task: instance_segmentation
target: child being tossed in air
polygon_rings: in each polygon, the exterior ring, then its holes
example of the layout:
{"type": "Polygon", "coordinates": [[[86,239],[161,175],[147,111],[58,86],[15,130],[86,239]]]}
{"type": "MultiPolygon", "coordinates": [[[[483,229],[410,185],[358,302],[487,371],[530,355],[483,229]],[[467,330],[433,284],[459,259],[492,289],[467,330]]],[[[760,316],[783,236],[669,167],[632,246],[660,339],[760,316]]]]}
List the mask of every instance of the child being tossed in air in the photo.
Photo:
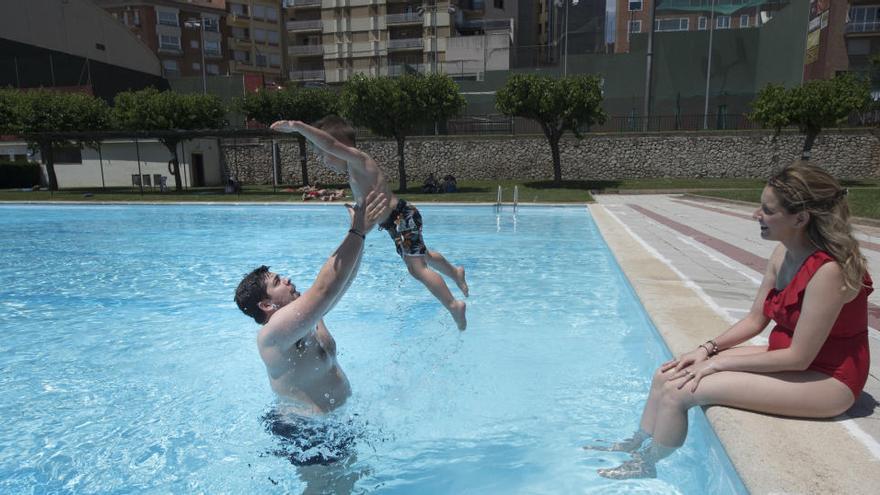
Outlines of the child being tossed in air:
{"type": "Polygon", "coordinates": [[[460,331],[466,329],[466,302],[454,298],[444,280],[437,272],[452,278],[466,298],[468,293],[464,267],[453,266],[440,253],[427,249],[422,236],[422,219],[418,210],[411,204],[395,196],[390,190],[385,175],[371,157],[355,147],[355,130],[343,119],[337,116],[328,116],[311,125],[298,121],[279,121],[272,124],[271,129],[280,132],[298,132],[314,145],[325,166],[338,173],[344,173],[348,175],[353,196],[358,203],[362,202],[366,192],[373,190],[383,193],[389,198],[393,208],[387,218],[380,220],[380,228],[388,231],[396,246],[397,252],[403,259],[410,274],[424,285],[448,309],[460,331]]]}

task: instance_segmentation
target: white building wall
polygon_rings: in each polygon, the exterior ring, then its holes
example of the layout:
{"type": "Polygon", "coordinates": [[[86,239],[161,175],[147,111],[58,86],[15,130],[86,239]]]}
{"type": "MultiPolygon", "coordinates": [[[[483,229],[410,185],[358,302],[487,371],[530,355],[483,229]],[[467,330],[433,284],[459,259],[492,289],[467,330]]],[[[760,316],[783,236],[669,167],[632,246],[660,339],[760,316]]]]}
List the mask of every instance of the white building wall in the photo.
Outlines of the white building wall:
{"type": "MultiPolygon", "coordinates": [[[[137,147],[133,141],[110,141],[102,143],[100,158],[98,151],[87,147],[82,149],[82,163],[55,163],[55,170],[59,188],[69,188],[112,187],[133,187],[132,174],[149,175],[152,186],[158,189],[158,184],[154,179],[154,175],[167,176],[166,183],[169,190],[175,188],[175,180],[168,170],[168,161],[172,158],[167,148],[156,140],[138,141],[137,147]],[[138,147],[140,155],[140,171],[138,167],[138,147]]],[[[217,139],[198,139],[183,143],[183,150],[178,147],[183,185],[189,187],[193,186],[194,176],[192,162],[193,154],[201,154],[203,158],[204,186],[223,186],[223,176],[217,139]]],[[[17,153],[26,148],[26,144],[19,142],[0,143],[0,156],[17,153]]],[[[37,152],[30,160],[40,162],[41,156],[37,152]]],[[[42,176],[47,177],[44,166],[42,176]]]]}

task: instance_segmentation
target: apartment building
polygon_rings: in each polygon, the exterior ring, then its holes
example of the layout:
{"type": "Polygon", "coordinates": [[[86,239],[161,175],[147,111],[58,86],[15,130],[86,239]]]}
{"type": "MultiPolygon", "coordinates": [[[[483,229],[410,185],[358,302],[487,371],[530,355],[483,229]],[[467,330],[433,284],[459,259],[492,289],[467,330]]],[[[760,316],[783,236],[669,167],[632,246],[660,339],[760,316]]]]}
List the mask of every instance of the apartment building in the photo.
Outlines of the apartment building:
{"type": "Polygon", "coordinates": [[[287,63],[285,49],[287,33],[284,28],[284,16],[282,0],[230,0],[226,2],[226,23],[228,27],[229,65],[231,74],[244,74],[245,84],[249,89],[280,84],[286,77],[287,63]]]}
{"type": "MultiPolygon", "coordinates": [[[[666,0],[656,6],[654,32],[687,31],[700,31],[710,29],[742,29],[757,28],[772,18],[773,12],[786,5],[789,0],[666,0]]],[[[654,0],[616,0],[615,44],[614,53],[628,53],[630,49],[630,38],[633,34],[648,33],[654,0]]]]}
{"type": "MultiPolygon", "coordinates": [[[[846,17],[844,38],[848,62],[848,69],[852,71],[867,73],[877,70],[872,63],[872,59],[880,55],[880,0],[850,0],[848,13],[846,17]]],[[[876,97],[880,100],[880,88],[874,88],[876,97]]],[[[830,14],[835,14],[833,5],[830,14]]]]}
{"type": "Polygon", "coordinates": [[[341,83],[358,73],[376,76],[394,76],[408,73],[445,72],[455,77],[478,77],[487,70],[503,70],[510,67],[510,47],[513,37],[512,28],[516,10],[516,1],[493,0],[489,5],[481,0],[440,1],[433,0],[286,0],[284,17],[286,32],[285,44],[289,67],[287,74],[290,80],[306,83],[341,83]]]}
{"type": "Polygon", "coordinates": [[[226,74],[229,69],[223,31],[223,19],[225,15],[225,0],[140,0],[94,0],[95,4],[102,8],[127,27],[129,31],[150,48],[160,59],[163,76],[171,79],[184,76],[206,76],[226,74]]]}

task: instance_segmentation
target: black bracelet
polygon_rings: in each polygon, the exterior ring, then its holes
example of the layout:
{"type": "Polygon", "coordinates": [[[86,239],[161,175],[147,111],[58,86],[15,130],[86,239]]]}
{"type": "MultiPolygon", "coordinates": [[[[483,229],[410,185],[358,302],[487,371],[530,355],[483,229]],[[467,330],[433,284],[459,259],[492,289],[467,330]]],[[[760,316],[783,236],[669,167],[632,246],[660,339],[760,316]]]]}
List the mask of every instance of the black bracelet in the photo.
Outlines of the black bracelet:
{"type": "Polygon", "coordinates": [[[358,231],[354,229],[349,229],[349,233],[357,235],[357,236],[361,237],[361,239],[365,240],[365,234],[358,231]]]}

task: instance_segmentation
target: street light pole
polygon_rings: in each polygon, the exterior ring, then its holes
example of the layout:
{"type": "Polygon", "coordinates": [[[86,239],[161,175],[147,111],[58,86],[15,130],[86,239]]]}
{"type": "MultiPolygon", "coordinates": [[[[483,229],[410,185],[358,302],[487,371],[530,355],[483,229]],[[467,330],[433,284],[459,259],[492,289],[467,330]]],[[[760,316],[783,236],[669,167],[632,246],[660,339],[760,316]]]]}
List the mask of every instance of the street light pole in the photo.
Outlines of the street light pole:
{"type": "Polygon", "coordinates": [[[714,22],[714,8],[715,0],[712,0],[710,8],[709,43],[708,48],[707,73],[706,78],[705,100],[704,107],[704,115],[703,128],[708,130],[708,111],[709,101],[710,79],[711,73],[712,51],[713,42],[714,22]]]}
{"type": "Polygon", "coordinates": [[[565,77],[567,74],[567,65],[568,43],[568,11],[570,0],[565,0],[564,13],[564,36],[563,45],[564,43],[563,52],[563,76],[565,77]]]}
{"type": "Polygon", "coordinates": [[[186,27],[191,28],[197,27],[200,31],[200,44],[201,66],[203,94],[207,94],[206,70],[205,61],[205,49],[204,44],[205,40],[204,31],[204,17],[200,17],[199,19],[189,19],[184,23],[186,27]]]}

